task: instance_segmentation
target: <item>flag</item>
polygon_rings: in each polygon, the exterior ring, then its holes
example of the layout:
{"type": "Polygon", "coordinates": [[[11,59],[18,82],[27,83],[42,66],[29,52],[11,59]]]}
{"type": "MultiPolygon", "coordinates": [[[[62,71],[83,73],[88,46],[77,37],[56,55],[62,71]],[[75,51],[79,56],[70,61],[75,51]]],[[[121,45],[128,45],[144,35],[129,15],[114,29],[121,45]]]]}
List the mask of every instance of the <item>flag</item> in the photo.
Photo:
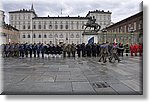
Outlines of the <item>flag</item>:
{"type": "Polygon", "coordinates": [[[88,44],[93,44],[94,42],[94,37],[92,37],[88,40],[88,44]]]}

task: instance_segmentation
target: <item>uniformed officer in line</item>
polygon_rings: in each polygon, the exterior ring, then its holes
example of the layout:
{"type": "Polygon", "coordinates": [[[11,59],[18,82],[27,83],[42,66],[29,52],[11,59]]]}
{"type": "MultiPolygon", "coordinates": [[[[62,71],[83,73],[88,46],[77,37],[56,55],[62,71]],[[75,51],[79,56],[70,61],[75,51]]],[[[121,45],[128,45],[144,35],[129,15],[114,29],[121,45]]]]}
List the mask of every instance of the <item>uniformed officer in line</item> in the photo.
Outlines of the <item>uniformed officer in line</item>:
{"type": "Polygon", "coordinates": [[[33,45],[31,44],[29,44],[29,53],[31,59],[32,57],[33,49],[33,45]]]}
{"type": "Polygon", "coordinates": [[[35,59],[37,51],[37,46],[35,42],[32,47],[34,56],[35,59]]]}
{"type": "Polygon", "coordinates": [[[91,57],[91,48],[92,48],[90,44],[86,44],[86,51],[87,57],[91,57]]]}
{"type": "Polygon", "coordinates": [[[67,47],[66,43],[64,43],[62,48],[63,50],[63,56],[65,59],[66,56],[66,51],[67,53],[66,49],[66,45],[67,47]]]}
{"type": "Polygon", "coordinates": [[[106,63],[107,61],[108,54],[109,56],[110,54],[108,50],[108,45],[109,45],[107,41],[105,44],[101,45],[101,55],[99,61],[100,63],[102,58],[103,58],[103,63],[106,63]]]}
{"type": "Polygon", "coordinates": [[[97,50],[97,46],[94,42],[94,44],[92,44],[92,56],[95,57],[96,57],[97,50]]]}
{"type": "Polygon", "coordinates": [[[71,47],[71,52],[73,57],[75,57],[76,50],[76,46],[73,42],[72,44],[71,47]]]}
{"type": "Polygon", "coordinates": [[[97,57],[100,56],[100,44],[96,44],[96,47],[97,57]]]}
{"type": "Polygon", "coordinates": [[[14,47],[14,55],[15,57],[19,57],[19,44],[17,42],[14,47]]]}
{"type": "Polygon", "coordinates": [[[28,47],[28,43],[25,43],[24,46],[25,56],[28,57],[28,49],[29,51],[28,47]]]}
{"type": "Polygon", "coordinates": [[[86,55],[86,48],[85,43],[82,43],[81,45],[82,57],[85,57],[86,55]]]}
{"type": "Polygon", "coordinates": [[[128,56],[130,48],[129,49],[129,45],[128,42],[125,46],[125,50],[126,56],[128,56]]]}
{"type": "Polygon", "coordinates": [[[100,63],[102,58],[104,62],[104,53],[103,55],[104,49],[104,44],[101,44],[100,47],[100,57],[99,61],[100,63]]]}
{"type": "Polygon", "coordinates": [[[38,43],[37,46],[37,56],[39,59],[40,55],[40,43],[38,43]]]}
{"type": "Polygon", "coordinates": [[[23,59],[24,55],[24,45],[22,44],[20,44],[19,48],[20,52],[20,55],[23,59]]]}
{"type": "Polygon", "coordinates": [[[57,46],[57,54],[60,56],[62,53],[62,47],[59,43],[57,46]]]}
{"type": "Polygon", "coordinates": [[[76,46],[77,50],[78,57],[82,56],[81,55],[81,44],[79,44],[76,46]]]}
{"type": "Polygon", "coordinates": [[[44,48],[43,42],[40,47],[41,53],[42,54],[42,58],[44,58],[45,46],[44,48]]]}
{"type": "Polygon", "coordinates": [[[66,49],[68,57],[70,57],[71,53],[71,44],[68,44],[66,47],[66,49]]]}
{"type": "Polygon", "coordinates": [[[120,60],[118,56],[117,51],[118,48],[116,44],[114,44],[111,50],[111,55],[109,59],[109,62],[112,62],[113,57],[116,61],[117,59],[119,63],[120,61],[120,60]]]}
{"type": "Polygon", "coordinates": [[[55,57],[56,51],[55,45],[53,43],[51,48],[50,48],[52,56],[53,57],[55,57]]]}

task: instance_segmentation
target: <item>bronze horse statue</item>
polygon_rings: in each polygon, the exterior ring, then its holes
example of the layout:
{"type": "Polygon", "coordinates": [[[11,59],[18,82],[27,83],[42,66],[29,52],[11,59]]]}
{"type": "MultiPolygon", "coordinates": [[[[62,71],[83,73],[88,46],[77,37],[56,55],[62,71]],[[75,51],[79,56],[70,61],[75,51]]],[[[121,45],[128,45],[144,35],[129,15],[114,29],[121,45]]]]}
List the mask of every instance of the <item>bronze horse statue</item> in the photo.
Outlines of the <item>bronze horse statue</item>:
{"type": "Polygon", "coordinates": [[[98,32],[100,30],[101,26],[99,24],[95,23],[96,19],[94,17],[93,20],[90,16],[89,19],[87,23],[82,26],[82,29],[85,25],[84,33],[85,31],[89,26],[91,31],[92,32],[98,32]],[[91,28],[94,28],[94,30],[91,30],[91,28]]]}

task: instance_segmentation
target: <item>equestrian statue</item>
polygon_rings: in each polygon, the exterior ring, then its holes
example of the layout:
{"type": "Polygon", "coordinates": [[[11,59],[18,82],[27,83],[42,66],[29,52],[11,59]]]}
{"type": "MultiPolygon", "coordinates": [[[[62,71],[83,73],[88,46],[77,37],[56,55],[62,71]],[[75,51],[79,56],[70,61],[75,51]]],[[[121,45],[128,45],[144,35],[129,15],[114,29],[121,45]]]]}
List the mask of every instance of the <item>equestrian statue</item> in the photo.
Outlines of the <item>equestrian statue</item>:
{"type": "Polygon", "coordinates": [[[89,27],[91,31],[92,32],[98,32],[100,30],[101,26],[99,24],[95,23],[96,21],[95,17],[93,15],[93,20],[92,17],[88,17],[88,22],[82,26],[82,29],[85,25],[84,33],[85,31],[88,27],[89,27]],[[93,29],[91,30],[91,28],[95,28],[93,29]]]}

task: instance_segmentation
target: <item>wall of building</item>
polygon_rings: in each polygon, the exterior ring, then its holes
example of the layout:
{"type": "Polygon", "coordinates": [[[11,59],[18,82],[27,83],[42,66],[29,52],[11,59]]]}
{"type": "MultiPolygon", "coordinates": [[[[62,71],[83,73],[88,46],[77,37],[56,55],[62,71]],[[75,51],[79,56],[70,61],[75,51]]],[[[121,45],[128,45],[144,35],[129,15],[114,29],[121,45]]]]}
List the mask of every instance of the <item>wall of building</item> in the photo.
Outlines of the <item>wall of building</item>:
{"type": "Polygon", "coordinates": [[[116,37],[118,42],[122,42],[122,40],[125,44],[126,42],[131,43],[135,43],[142,42],[142,39],[141,38],[143,34],[143,12],[139,12],[141,13],[138,13],[121,21],[114,24],[108,27],[106,27],[107,33],[107,35],[111,37],[112,38],[116,37]]]}

